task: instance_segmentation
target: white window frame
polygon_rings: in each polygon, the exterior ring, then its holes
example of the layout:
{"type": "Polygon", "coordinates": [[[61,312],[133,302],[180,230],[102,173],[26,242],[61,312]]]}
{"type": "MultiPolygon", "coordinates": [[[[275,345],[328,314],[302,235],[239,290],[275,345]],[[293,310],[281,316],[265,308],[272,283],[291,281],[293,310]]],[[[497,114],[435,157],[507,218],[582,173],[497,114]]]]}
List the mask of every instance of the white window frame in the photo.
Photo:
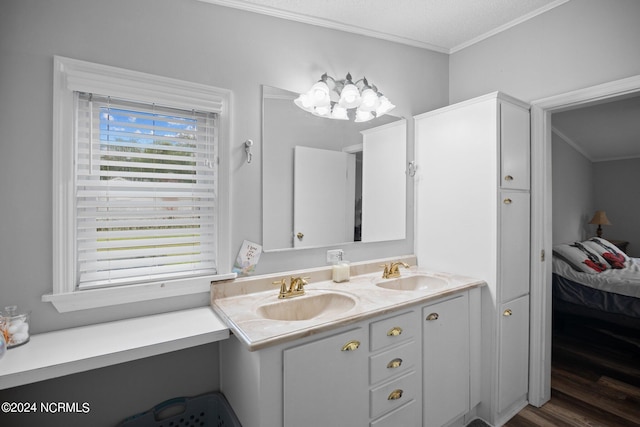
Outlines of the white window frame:
{"type": "Polygon", "coordinates": [[[54,62],[53,117],[53,292],[43,296],[41,300],[52,302],[59,312],[73,311],[162,298],[209,292],[211,281],[235,278],[236,274],[231,272],[230,239],[230,168],[230,116],[232,95],[229,90],[115,67],[55,56],[54,62]],[[198,110],[217,113],[219,118],[218,198],[218,229],[217,256],[218,274],[214,276],[165,281],[77,291],[76,283],[75,195],[74,92],[94,93],[188,110],[198,110]]]}

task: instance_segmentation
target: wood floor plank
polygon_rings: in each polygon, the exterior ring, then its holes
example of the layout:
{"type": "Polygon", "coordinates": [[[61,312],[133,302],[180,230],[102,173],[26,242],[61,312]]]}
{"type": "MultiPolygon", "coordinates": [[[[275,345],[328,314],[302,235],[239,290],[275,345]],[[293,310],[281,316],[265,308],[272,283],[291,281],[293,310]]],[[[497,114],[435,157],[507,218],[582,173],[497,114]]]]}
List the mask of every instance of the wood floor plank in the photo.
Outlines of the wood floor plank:
{"type": "Polygon", "coordinates": [[[637,345],[639,333],[600,323],[586,322],[582,319],[572,321],[561,330],[554,329],[552,355],[551,400],[540,408],[529,406],[525,408],[504,425],[507,427],[640,427],[640,352],[637,345]]]}

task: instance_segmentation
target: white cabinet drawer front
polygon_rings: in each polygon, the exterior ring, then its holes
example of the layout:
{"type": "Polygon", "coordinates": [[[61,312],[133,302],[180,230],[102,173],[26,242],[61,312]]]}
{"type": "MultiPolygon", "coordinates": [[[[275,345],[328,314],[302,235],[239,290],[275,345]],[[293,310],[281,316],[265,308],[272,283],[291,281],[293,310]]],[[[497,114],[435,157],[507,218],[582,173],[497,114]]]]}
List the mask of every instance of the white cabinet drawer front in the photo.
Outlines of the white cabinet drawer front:
{"type": "Polygon", "coordinates": [[[387,414],[377,419],[370,423],[370,427],[421,427],[421,419],[420,408],[416,400],[411,400],[410,402],[387,414]]]}
{"type": "Polygon", "coordinates": [[[415,340],[411,341],[370,357],[369,359],[370,371],[370,384],[375,384],[379,382],[408,371],[414,369],[419,360],[419,347],[415,340]]]}
{"type": "Polygon", "coordinates": [[[391,345],[395,345],[413,338],[417,335],[420,323],[416,318],[416,312],[411,312],[405,313],[379,321],[371,323],[370,328],[370,335],[371,351],[375,351],[391,345]]]}
{"type": "Polygon", "coordinates": [[[414,399],[418,396],[418,389],[421,379],[415,371],[410,371],[401,377],[374,388],[370,391],[371,411],[370,416],[373,418],[377,417],[406,403],[414,399]]]}

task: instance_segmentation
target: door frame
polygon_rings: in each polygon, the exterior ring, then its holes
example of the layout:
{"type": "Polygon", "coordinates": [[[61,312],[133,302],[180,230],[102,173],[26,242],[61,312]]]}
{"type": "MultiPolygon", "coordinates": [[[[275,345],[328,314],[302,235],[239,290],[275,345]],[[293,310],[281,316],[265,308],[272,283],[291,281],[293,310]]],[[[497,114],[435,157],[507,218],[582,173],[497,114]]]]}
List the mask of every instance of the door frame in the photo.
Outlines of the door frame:
{"type": "Polygon", "coordinates": [[[552,306],[551,302],[552,214],[552,129],[551,113],[574,109],[588,104],[604,102],[612,98],[640,92],[640,74],[631,77],[565,93],[531,102],[531,192],[532,196],[531,217],[531,272],[530,345],[529,382],[529,403],[539,407],[551,399],[551,318],[552,306]]]}

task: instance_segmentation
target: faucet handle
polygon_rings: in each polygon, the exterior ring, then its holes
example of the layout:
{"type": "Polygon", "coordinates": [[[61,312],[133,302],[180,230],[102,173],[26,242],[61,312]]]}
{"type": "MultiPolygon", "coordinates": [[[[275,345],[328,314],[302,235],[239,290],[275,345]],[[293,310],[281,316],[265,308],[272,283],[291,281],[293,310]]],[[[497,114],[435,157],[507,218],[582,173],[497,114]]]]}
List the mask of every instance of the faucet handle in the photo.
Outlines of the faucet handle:
{"type": "Polygon", "coordinates": [[[271,282],[275,285],[280,285],[280,295],[284,295],[287,293],[286,282],[286,281],[283,277],[283,279],[271,282]]]}
{"type": "Polygon", "coordinates": [[[391,262],[389,265],[385,264],[380,265],[380,267],[383,267],[383,270],[382,277],[386,279],[387,278],[389,277],[391,262]]]}
{"type": "Polygon", "coordinates": [[[310,277],[292,277],[291,280],[291,288],[295,291],[301,291],[305,288],[303,287],[308,284],[308,279],[309,281],[310,277]]]}

